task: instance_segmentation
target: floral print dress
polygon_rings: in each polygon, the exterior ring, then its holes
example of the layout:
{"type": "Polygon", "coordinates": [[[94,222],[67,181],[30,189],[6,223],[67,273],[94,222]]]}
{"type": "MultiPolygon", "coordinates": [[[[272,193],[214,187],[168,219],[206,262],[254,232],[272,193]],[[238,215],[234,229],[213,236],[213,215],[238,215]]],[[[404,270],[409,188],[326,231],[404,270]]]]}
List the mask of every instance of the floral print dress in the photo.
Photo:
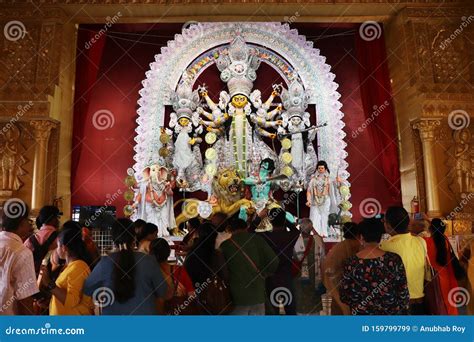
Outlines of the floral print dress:
{"type": "Polygon", "coordinates": [[[401,315],[408,314],[409,306],[409,294],[405,269],[401,258],[396,254],[388,252],[378,258],[364,259],[354,256],[348,259],[345,264],[340,290],[340,294],[341,300],[349,306],[353,315],[401,315]]]}

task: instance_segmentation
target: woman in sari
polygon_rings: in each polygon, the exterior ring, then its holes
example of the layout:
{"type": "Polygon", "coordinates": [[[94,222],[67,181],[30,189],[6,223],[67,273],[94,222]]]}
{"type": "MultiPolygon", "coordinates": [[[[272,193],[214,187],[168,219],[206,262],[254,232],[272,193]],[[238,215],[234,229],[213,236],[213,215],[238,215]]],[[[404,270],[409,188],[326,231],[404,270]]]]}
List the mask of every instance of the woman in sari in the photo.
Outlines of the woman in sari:
{"type": "Polygon", "coordinates": [[[452,289],[459,287],[455,276],[451,258],[451,246],[448,240],[444,234],[446,229],[445,223],[441,220],[436,218],[432,220],[429,229],[432,236],[424,238],[426,242],[427,246],[428,257],[431,264],[439,278],[442,295],[447,311],[448,315],[458,315],[458,310],[454,301],[449,299],[449,294],[452,289]]]}

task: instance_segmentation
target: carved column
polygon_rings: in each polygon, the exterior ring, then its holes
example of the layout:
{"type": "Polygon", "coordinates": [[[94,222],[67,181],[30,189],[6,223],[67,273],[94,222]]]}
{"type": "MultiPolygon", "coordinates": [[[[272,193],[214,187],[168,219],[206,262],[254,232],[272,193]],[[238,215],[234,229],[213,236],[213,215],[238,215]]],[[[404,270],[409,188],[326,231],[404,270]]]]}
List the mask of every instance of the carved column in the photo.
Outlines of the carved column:
{"type": "Polygon", "coordinates": [[[441,216],[439,192],[439,182],[436,167],[438,166],[435,153],[435,147],[436,139],[441,122],[439,119],[421,119],[413,124],[413,128],[419,130],[421,142],[422,142],[423,156],[423,163],[426,193],[428,214],[431,217],[437,217],[441,216]]]}
{"type": "Polygon", "coordinates": [[[57,126],[57,123],[49,120],[30,121],[30,123],[34,129],[34,135],[36,143],[35,147],[35,151],[33,171],[32,201],[32,209],[40,209],[44,204],[45,192],[46,166],[48,154],[48,147],[51,130],[57,126]]]}

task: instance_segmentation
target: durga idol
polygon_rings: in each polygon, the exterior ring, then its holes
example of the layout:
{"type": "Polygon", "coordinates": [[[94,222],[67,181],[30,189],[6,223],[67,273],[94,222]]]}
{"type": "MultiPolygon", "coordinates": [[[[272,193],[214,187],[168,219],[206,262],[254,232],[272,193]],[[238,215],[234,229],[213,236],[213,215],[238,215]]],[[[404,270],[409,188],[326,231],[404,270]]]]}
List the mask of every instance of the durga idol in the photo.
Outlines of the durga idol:
{"type": "Polygon", "coordinates": [[[276,86],[268,100],[263,103],[260,98],[261,94],[259,90],[252,91],[253,82],[256,78],[256,70],[260,64],[260,60],[255,50],[248,47],[242,37],[238,35],[232,42],[227,52],[220,55],[217,61],[217,66],[221,73],[221,80],[227,83],[229,93],[221,90],[219,104],[214,103],[209,97],[206,89],[201,87],[200,91],[201,95],[205,100],[210,110],[210,113],[202,108],[198,111],[206,120],[201,120],[208,130],[216,133],[221,137],[216,144],[220,167],[235,167],[241,177],[245,177],[258,171],[262,160],[269,158],[277,162],[278,158],[275,152],[262,141],[262,137],[275,139],[276,134],[268,131],[269,128],[276,130],[282,121],[272,119],[281,111],[281,105],[270,111],[270,105],[278,93],[276,86]]]}

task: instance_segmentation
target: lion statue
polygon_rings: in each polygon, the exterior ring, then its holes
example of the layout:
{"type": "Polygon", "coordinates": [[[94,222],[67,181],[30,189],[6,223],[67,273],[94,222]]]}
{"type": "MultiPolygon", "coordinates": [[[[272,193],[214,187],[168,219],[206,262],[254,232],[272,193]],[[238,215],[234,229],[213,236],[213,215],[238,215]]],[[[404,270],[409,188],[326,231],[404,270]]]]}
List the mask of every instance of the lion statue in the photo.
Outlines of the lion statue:
{"type": "MultiPolygon", "coordinates": [[[[234,168],[225,168],[219,170],[214,177],[212,182],[213,198],[209,201],[205,202],[212,205],[212,216],[218,213],[222,213],[229,217],[236,213],[242,206],[248,209],[253,207],[252,203],[250,200],[243,198],[243,184],[237,172],[234,168]]],[[[198,216],[198,206],[202,201],[195,199],[183,199],[176,202],[175,207],[182,202],[182,213],[177,217],[176,222],[177,226],[190,219],[198,216]]]]}

